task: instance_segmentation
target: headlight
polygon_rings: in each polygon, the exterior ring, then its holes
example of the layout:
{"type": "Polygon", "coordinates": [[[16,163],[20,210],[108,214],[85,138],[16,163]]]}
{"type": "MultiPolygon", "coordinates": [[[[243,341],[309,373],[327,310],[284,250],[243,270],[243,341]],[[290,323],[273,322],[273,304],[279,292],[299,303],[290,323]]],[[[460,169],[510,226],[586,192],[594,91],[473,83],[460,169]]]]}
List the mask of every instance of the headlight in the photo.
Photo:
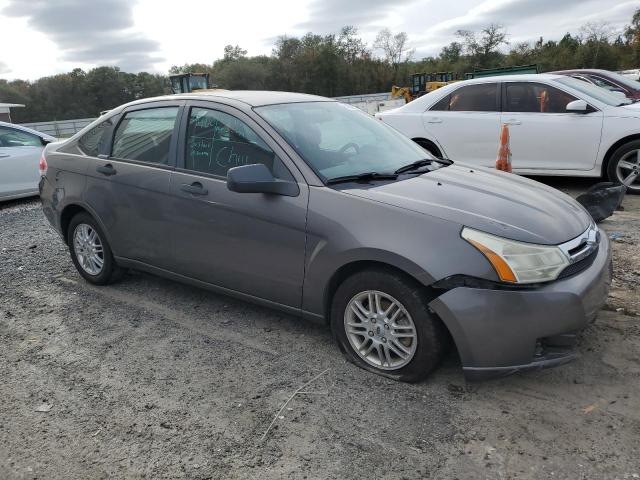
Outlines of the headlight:
{"type": "Polygon", "coordinates": [[[502,281],[513,283],[535,283],[555,280],[563,269],[569,265],[569,258],[556,246],[539,245],[515,241],[499,237],[465,227],[462,232],[462,237],[482,252],[493,266],[502,281]]]}

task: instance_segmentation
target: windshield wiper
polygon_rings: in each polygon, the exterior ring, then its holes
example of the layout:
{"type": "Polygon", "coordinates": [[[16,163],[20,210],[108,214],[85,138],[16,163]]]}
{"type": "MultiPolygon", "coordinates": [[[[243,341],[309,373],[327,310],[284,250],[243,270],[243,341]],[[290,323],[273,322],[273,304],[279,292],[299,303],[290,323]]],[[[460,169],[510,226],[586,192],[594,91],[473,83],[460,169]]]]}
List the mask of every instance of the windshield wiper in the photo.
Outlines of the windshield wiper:
{"type": "Polygon", "coordinates": [[[432,158],[425,158],[427,159],[422,159],[414,162],[410,164],[404,166],[397,169],[394,173],[399,174],[407,172],[426,166],[430,165],[434,163],[438,163],[444,165],[450,165],[454,162],[448,159],[432,158]]]}
{"type": "Polygon", "coordinates": [[[332,178],[326,181],[327,185],[340,183],[357,182],[361,182],[373,180],[395,180],[398,175],[394,173],[365,172],[360,174],[343,176],[332,178]]]}

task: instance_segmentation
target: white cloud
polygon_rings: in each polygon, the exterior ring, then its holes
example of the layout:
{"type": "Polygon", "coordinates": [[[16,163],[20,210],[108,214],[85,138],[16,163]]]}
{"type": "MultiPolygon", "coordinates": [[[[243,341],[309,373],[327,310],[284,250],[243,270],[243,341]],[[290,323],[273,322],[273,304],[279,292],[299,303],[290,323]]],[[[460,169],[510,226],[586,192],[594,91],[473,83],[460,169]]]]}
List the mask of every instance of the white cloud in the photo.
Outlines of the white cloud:
{"type": "Polygon", "coordinates": [[[238,44],[253,55],[270,53],[276,38],[281,35],[301,35],[309,31],[320,33],[336,32],[341,26],[349,24],[356,26],[364,40],[371,44],[378,30],[385,27],[408,33],[412,46],[417,49],[416,58],[437,54],[442,47],[455,39],[457,29],[478,29],[491,23],[501,23],[506,26],[511,42],[532,41],[542,36],[547,39],[559,39],[568,31],[577,33],[581,25],[589,21],[608,22],[618,31],[630,21],[633,11],[640,6],[640,0],[463,0],[448,3],[441,0],[294,0],[246,0],[242,3],[222,5],[210,0],[190,0],[184,4],[159,0],[102,0],[98,2],[82,0],[0,0],[0,40],[5,77],[31,79],[66,71],[78,67],[87,69],[100,64],[116,64],[125,70],[145,69],[165,73],[170,66],[196,62],[209,63],[221,57],[225,44],[238,44]]]}

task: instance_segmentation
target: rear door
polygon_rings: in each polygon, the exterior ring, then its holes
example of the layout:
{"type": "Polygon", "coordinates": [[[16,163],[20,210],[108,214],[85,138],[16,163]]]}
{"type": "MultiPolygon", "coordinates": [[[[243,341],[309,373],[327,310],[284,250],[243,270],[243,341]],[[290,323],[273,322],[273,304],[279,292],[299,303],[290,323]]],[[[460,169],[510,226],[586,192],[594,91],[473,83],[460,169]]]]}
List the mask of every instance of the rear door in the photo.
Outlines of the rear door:
{"type": "Polygon", "coordinates": [[[295,166],[276,142],[246,114],[232,107],[211,102],[193,102],[184,116],[178,153],[179,163],[171,183],[172,208],[175,220],[173,229],[177,272],[215,285],[295,308],[300,308],[304,272],[306,214],[308,201],[308,186],[295,166]],[[299,193],[296,197],[262,194],[236,193],[227,189],[226,174],[231,167],[263,162],[276,177],[298,183],[299,193]]]}
{"type": "MultiPolygon", "coordinates": [[[[106,131],[107,140],[97,153],[87,171],[86,200],[103,222],[116,256],[163,268],[172,266],[171,224],[172,218],[168,211],[171,172],[175,168],[177,131],[184,101],[156,102],[130,107],[112,121],[112,127],[106,131]]],[[[89,137],[90,131],[84,136],[89,137]]]]}
{"type": "Polygon", "coordinates": [[[38,164],[43,146],[41,138],[33,134],[9,127],[0,126],[0,196],[18,195],[38,191],[38,185],[39,177],[38,164]]]}
{"type": "Polygon", "coordinates": [[[603,119],[603,113],[593,108],[587,113],[570,113],[566,111],[567,104],[578,98],[560,89],[542,82],[512,82],[505,80],[503,87],[503,104],[502,123],[509,125],[513,169],[540,170],[590,170],[594,168],[600,144],[603,119]]]}
{"type": "Polygon", "coordinates": [[[444,149],[447,157],[455,161],[459,161],[481,166],[491,166],[495,164],[497,153],[500,127],[499,94],[499,84],[495,82],[490,82],[461,86],[442,99],[423,114],[423,124],[428,133],[440,143],[444,149]]]}

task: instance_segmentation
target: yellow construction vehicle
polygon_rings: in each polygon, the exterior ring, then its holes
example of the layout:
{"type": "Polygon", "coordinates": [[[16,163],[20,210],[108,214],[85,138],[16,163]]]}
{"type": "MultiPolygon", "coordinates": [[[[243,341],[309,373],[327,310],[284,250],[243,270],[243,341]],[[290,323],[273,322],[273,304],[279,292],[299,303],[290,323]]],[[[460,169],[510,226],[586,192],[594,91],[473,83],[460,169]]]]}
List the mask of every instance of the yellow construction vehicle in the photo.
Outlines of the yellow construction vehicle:
{"type": "Polygon", "coordinates": [[[190,93],[196,91],[215,91],[222,90],[217,87],[217,85],[211,85],[209,81],[209,73],[185,73],[183,74],[175,74],[169,76],[171,84],[172,93],[176,94],[183,93],[190,93]]]}
{"type": "Polygon", "coordinates": [[[412,74],[411,87],[404,87],[392,86],[391,97],[404,97],[407,103],[420,96],[452,83],[459,81],[452,72],[438,72],[434,73],[424,73],[412,74]]]}
{"type": "Polygon", "coordinates": [[[393,85],[395,86],[392,86],[391,94],[392,98],[400,97],[404,98],[406,103],[408,103],[414,99],[414,98],[409,87],[400,87],[393,85]]]}

